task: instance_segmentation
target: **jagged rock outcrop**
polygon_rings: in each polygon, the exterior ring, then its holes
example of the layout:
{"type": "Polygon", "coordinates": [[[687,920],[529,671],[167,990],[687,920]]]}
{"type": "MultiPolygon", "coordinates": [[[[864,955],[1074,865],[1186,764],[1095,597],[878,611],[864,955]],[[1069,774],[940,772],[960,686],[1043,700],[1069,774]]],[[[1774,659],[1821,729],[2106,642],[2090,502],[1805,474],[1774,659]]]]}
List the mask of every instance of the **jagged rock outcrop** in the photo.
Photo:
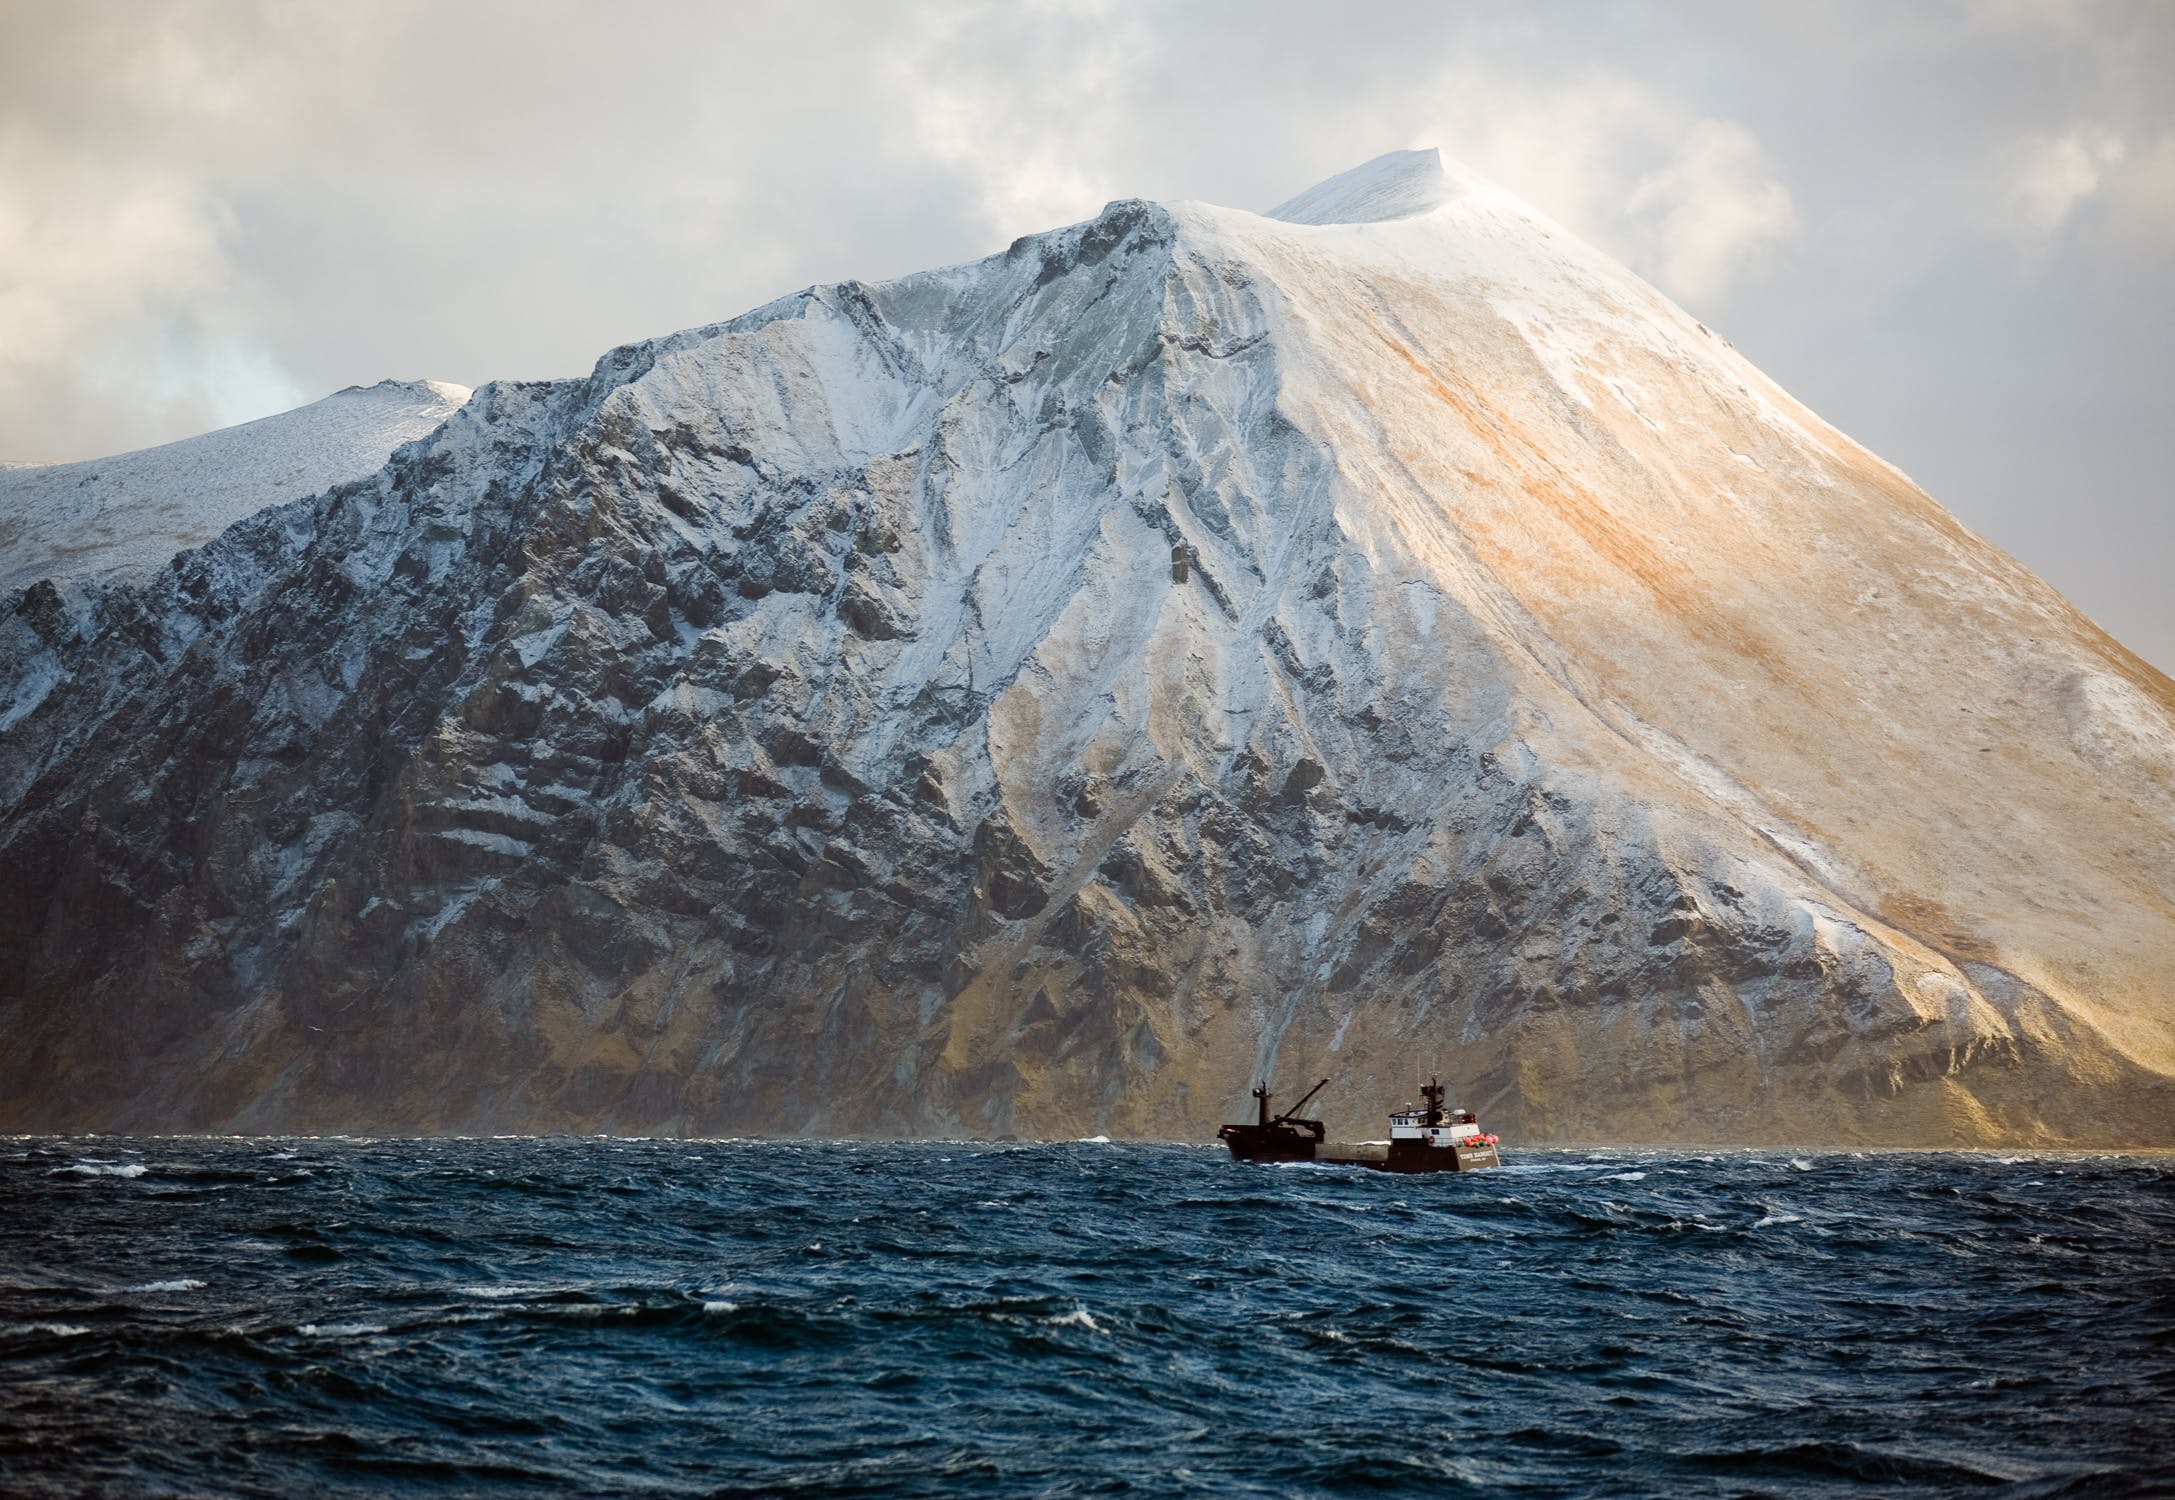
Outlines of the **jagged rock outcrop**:
{"type": "Polygon", "coordinates": [[[1439,1068],[1508,1140],[2175,1143],[2175,687],[1641,283],[1494,188],[1408,152],[1332,180],[1271,216],[1130,201],[973,266],[795,295],[730,322],[611,352],[585,381],[493,386],[375,476],[257,514],[138,587],[14,593],[0,629],[0,1124],[52,1126],[1207,1136],[1264,1072],[1337,1076],[1336,1107],[1364,1119],[1439,1068]]]}

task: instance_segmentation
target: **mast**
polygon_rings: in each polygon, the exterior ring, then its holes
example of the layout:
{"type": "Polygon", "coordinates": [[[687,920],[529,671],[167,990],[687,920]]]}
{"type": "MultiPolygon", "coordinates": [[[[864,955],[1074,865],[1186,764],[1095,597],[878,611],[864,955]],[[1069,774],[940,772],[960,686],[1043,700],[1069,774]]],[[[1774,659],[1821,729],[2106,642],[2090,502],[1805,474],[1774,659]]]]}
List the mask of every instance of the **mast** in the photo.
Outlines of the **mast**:
{"type": "Polygon", "coordinates": [[[1438,1076],[1425,1085],[1421,1091],[1427,1102],[1427,1109],[1423,1123],[1430,1128],[1441,1125],[1443,1117],[1442,1105],[1445,1093],[1438,1076]]]}

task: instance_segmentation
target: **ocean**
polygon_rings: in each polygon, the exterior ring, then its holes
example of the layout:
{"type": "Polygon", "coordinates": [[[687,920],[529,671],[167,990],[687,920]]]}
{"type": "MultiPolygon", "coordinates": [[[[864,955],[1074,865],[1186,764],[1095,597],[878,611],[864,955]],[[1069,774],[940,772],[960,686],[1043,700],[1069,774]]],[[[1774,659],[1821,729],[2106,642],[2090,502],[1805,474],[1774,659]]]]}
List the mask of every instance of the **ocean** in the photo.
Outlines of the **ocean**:
{"type": "Polygon", "coordinates": [[[2112,1156],[1517,1150],[1495,1171],[1424,1177],[1234,1164],[1220,1149],[1120,1144],[794,1144],[576,1139],[38,1139],[0,1140],[0,1491],[10,1495],[1722,1496],[1916,1493],[2028,1496],[2175,1495],[2175,1160],[2112,1156]]]}

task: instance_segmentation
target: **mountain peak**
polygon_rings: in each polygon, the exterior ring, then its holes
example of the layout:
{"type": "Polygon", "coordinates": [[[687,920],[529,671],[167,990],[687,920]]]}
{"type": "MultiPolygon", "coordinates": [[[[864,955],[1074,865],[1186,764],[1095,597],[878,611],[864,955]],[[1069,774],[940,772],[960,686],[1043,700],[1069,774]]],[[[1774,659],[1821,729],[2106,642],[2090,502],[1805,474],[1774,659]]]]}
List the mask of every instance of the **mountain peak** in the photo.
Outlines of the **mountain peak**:
{"type": "Polygon", "coordinates": [[[335,392],[329,400],[364,395],[389,399],[412,397],[420,400],[444,402],[456,407],[464,404],[474,394],[470,388],[453,383],[425,379],[409,380],[387,378],[370,385],[354,384],[335,392]]]}
{"type": "Polygon", "coordinates": [[[1267,211],[1267,218],[1314,226],[1392,221],[1425,214],[1457,198],[1473,184],[1469,174],[1447,169],[1438,149],[1430,148],[1390,152],[1329,178],[1267,211]]]}

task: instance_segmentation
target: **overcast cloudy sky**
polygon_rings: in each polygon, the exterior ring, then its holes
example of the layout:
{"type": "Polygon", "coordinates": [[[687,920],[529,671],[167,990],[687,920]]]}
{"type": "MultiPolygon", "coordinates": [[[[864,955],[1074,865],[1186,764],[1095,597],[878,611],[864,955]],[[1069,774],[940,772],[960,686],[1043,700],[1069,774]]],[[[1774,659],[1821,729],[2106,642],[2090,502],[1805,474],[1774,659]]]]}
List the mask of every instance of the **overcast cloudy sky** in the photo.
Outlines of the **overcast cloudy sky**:
{"type": "Polygon", "coordinates": [[[255,417],[386,376],[460,381],[579,373],[612,344],[724,317],[813,280],[879,277],[980,255],[1129,195],[1261,207],[1385,149],[1437,143],[1635,266],[1828,418],[1893,461],[2164,671],[2175,662],[2175,58],[2175,4],[2149,0],[1786,3],[1175,4],[1140,0],[985,4],[190,3],[0,0],[0,458],[50,461],[120,451],[255,417]]]}

